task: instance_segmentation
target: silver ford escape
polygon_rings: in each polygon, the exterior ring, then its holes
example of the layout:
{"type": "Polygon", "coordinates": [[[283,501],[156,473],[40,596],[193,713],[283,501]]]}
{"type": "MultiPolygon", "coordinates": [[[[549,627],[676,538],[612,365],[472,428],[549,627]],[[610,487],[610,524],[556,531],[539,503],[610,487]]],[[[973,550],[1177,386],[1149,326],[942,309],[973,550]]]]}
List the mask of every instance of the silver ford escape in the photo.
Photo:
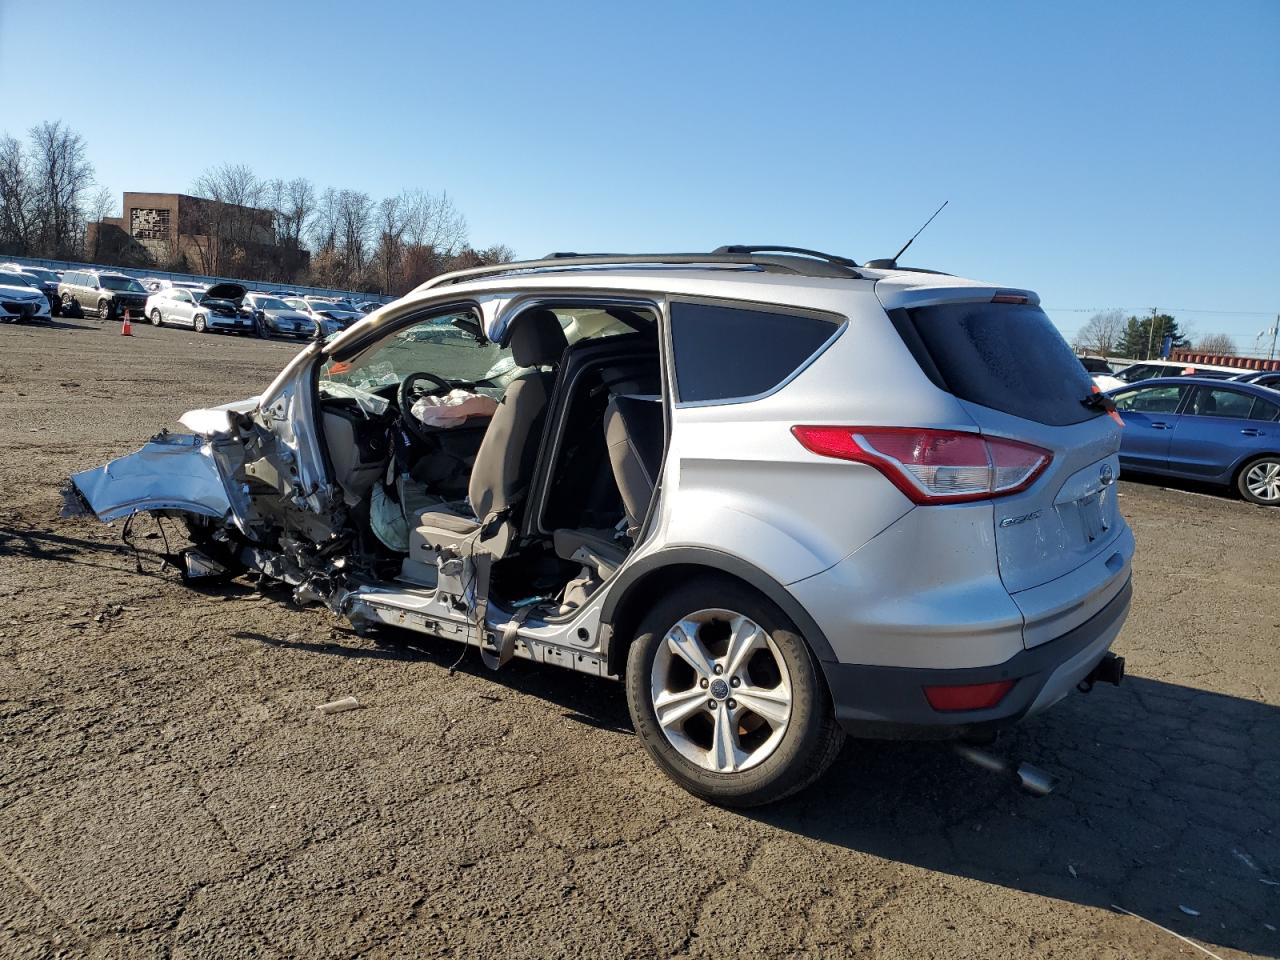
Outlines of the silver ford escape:
{"type": "Polygon", "coordinates": [[[74,476],[75,490],[104,522],[142,511],[185,519],[193,544],[180,557],[187,578],[247,573],[292,585],[299,601],[323,602],[364,630],[389,625],[472,644],[493,668],[516,656],[623,681],[634,727],[657,765],[695,795],[740,807],[773,801],[812,783],[833,760],[847,732],[858,736],[949,738],[980,735],[1049,707],[1080,684],[1121,677],[1122,665],[1108,650],[1128,614],[1133,537],[1116,507],[1118,420],[1029,291],[787,248],[724,247],[708,255],[563,255],[440,276],[327,341],[310,343],[258,398],[183,415],[188,434],[160,433],[139,452],[74,476]]]}

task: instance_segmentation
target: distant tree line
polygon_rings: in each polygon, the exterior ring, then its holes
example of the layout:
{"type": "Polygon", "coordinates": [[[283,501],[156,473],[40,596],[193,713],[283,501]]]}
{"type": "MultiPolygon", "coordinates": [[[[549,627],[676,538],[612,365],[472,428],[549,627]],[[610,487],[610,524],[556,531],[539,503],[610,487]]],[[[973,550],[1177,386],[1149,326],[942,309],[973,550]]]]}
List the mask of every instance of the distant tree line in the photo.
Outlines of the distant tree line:
{"type": "MultiPolygon", "coordinates": [[[[191,195],[217,202],[197,206],[179,230],[192,241],[158,252],[134,243],[113,257],[122,265],[340,288],[398,295],[442,272],[515,259],[511,249],[501,244],[478,250],[469,245],[466,220],[446,194],[414,189],[377,200],[357,189],[319,189],[307,178],[263,179],[245,164],[227,163],[205,170],[191,186],[191,195]]],[[[96,184],[84,139],[57,120],[32,127],[25,143],[5,133],[0,137],[0,254],[98,261],[113,256],[98,244],[102,231],[86,229],[117,211],[111,193],[96,184]]]]}
{"type": "Polygon", "coordinates": [[[58,121],[40,123],[31,128],[25,142],[5,133],[0,135],[0,253],[74,259],[83,253],[86,223],[91,215],[106,216],[109,209],[110,195],[103,187],[91,196],[95,183],[93,165],[88,161],[86,147],[82,137],[58,121]]]}
{"type": "MultiPolygon", "coordinates": [[[[1136,359],[1160,358],[1164,337],[1169,336],[1172,350],[1184,350],[1192,347],[1193,334],[1179,324],[1174,316],[1153,309],[1149,315],[1128,315],[1121,309],[1109,309],[1094,314],[1075,336],[1073,346],[1078,353],[1107,357],[1112,356],[1136,359]]],[[[1203,336],[1194,342],[1194,349],[1198,352],[1223,355],[1235,355],[1236,343],[1228,334],[1216,333],[1203,336]]]]}

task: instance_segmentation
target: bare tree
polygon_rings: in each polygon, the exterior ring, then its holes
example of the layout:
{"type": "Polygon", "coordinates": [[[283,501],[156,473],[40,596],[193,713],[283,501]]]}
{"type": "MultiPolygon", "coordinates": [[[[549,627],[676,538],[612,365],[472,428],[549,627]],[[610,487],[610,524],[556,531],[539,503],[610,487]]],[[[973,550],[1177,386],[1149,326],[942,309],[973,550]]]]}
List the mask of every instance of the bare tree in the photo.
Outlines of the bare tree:
{"type": "Polygon", "coordinates": [[[496,244],[476,252],[483,265],[510,263],[516,260],[515,252],[508,246],[504,244],[496,244]]]}
{"type": "Polygon", "coordinates": [[[1111,309],[1094,314],[1076,336],[1073,345],[1078,352],[1094,354],[1105,357],[1114,355],[1116,348],[1124,333],[1127,321],[1124,312],[1118,309],[1111,309]]]}
{"type": "Polygon", "coordinates": [[[20,141],[7,134],[0,138],[0,249],[21,255],[31,252],[34,246],[35,212],[35,197],[27,157],[20,141]]]}
{"type": "Polygon", "coordinates": [[[1229,356],[1236,354],[1236,345],[1234,340],[1231,336],[1224,333],[1214,333],[1203,336],[1195,343],[1194,350],[1199,353],[1229,356]]]}
{"type": "Polygon", "coordinates": [[[347,284],[358,286],[364,282],[369,255],[369,245],[374,226],[375,205],[367,193],[349,189],[343,189],[337,193],[336,221],[335,225],[338,250],[344,265],[347,284]]]}
{"type": "Polygon", "coordinates": [[[374,252],[374,263],[380,275],[381,287],[385,293],[397,290],[405,249],[405,234],[409,224],[409,208],[404,195],[384,198],[377,207],[377,240],[374,252]]]}
{"type": "Polygon", "coordinates": [[[208,201],[195,208],[188,230],[193,236],[203,271],[214,276],[234,266],[246,266],[246,245],[267,239],[260,209],[265,186],[250,168],[242,164],[224,164],[201,173],[191,189],[195,196],[208,201]]]}
{"type": "Polygon", "coordinates": [[[86,249],[86,254],[90,260],[97,261],[101,244],[101,237],[102,221],[116,212],[117,208],[114,196],[106,187],[102,185],[89,201],[85,218],[86,224],[96,224],[93,241],[92,249],[86,249]]]}
{"type": "Polygon", "coordinates": [[[84,195],[93,182],[93,168],[86,158],[86,148],[83,138],[58,121],[47,121],[33,127],[29,134],[31,144],[30,175],[34,190],[36,219],[39,225],[39,248],[45,255],[54,257],[73,256],[80,253],[84,195]]]}
{"type": "Polygon", "coordinates": [[[406,240],[415,246],[432,248],[442,257],[452,256],[467,242],[467,221],[456,208],[446,193],[434,194],[419,190],[405,191],[401,196],[401,202],[406,211],[406,240]]]}

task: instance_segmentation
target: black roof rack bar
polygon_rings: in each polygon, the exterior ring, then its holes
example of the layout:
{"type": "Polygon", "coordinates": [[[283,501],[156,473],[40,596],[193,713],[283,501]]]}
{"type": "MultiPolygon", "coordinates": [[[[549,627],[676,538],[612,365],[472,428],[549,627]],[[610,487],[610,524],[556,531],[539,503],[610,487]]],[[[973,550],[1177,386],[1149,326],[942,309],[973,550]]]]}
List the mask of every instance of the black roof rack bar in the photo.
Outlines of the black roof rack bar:
{"type": "Polygon", "coordinates": [[[807,272],[802,261],[793,261],[742,253],[723,253],[718,251],[713,253],[641,254],[580,254],[559,252],[542,259],[494,264],[442,274],[423,283],[417,289],[428,289],[481,277],[536,270],[562,270],[572,267],[639,265],[718,265],[753,266],[765,271],[801,275],[807,272]]]}
{"type": "Polygon", "coordinates": [[[717,248],[714,252],[718,254],[759,254],[776,253],[800,255],[855,269],[860,265],[850,258],[805,248],[786,246],[762,245],[727,245],[717,248]]]}

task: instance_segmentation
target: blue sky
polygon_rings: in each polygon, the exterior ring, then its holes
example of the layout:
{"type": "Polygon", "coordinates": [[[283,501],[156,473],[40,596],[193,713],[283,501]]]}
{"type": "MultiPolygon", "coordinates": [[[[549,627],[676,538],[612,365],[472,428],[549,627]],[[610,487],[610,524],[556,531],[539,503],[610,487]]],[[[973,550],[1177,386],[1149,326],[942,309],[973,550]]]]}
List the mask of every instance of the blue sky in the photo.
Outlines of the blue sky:
{"type": "Polygon", "coordinates": [[[865,259],[891,255],[944,198],[952,204],[918,241],[905,261],[1038,290],[1055,321],[1069,334],[1098,307],[1166,308],[1201,333],[1229,331],[1245,349],[1280,307],[1280,1],[1219,3],[617,3],[243,2],[0,0],[0,130],[18,134],[42,119],[62,119],[85,136],[100,181],[113,190],[186,190],[203,168],[229,161],[247,163],[263,176],[307,176],[319,185],[364,189],[376,197],[410,187],[448,191],[467,217],[476,246],[505,241],[524,257],[556,250],[698,250],[729,242],[801,244],[865,259]],[[68,66],[47,63],[56,37],[68,66]]]}

